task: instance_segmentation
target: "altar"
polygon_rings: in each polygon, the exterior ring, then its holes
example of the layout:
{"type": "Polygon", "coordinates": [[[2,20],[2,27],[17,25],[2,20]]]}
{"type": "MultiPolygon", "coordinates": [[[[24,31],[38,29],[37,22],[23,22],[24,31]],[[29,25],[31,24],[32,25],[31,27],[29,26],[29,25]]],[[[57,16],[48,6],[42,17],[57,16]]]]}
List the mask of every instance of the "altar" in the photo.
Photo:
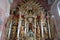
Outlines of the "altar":
{"type": "Polygon", "coordinates": [[[6,33],[7,37],[6,35],[6,40],[52,40],[50,39],[54,38],[55,33],[54,32],[54,25],[53,21],[50,20],[52,20],[50,14],[49,15],[48,11],[46,11],[42,5],[33,1],[30,0],[30,1],[25,2],[17,4],[17,7],[13,10],[10,11],[10,17],[8,18],[7,25],[7,31],[6,29],[7,32],[6,33]],[[52,32],[52,30],[53,30],[53,31],[52,32]]]}

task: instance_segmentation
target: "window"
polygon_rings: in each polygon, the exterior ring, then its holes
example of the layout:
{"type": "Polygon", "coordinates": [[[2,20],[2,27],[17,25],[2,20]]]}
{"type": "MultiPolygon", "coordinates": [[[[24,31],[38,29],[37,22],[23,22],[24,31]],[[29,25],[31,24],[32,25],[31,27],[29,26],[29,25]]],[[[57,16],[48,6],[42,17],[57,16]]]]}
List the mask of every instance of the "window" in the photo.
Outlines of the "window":
{"type": "Polygon", "coordinates": [[[59,17],[60,15],[60,0],[57,4],[57,6],[59,17]]]}

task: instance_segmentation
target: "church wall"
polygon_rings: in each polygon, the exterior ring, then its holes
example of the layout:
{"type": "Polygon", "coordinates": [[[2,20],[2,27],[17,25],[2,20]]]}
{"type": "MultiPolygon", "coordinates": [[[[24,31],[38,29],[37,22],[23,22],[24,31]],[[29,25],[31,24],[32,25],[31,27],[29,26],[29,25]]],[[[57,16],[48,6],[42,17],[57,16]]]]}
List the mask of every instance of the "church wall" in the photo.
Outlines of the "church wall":
{"type": "Polygon", "coordinates": [[[60,17],[58,13],[57,4],[60,0],[56,0],[51,7],[51,15],[52,13],[55,17],[54,20],[55,18],[55,23],[57,32],[56,37],[57,39],[55,40],[60,39],[60,17]]]}
{"type": "Polygon", "coordinates": [[[9,15],[10,4],[9,4],[8,0],[0,0],[0,40],[5,40],[5,24],[9,15]]]}

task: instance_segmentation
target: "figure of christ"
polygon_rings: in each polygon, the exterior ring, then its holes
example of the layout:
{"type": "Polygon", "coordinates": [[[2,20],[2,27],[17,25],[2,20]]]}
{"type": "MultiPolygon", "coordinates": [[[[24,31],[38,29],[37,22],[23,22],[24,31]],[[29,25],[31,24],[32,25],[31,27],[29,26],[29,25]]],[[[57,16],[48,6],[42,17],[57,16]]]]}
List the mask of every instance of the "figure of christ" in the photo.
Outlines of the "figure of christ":
{"type": "Polygon", "coordinates": [[[29,28],[28,32],[30,37],[33,37],[34,35],[34,27],[31,22],[30,24],[29,22],[29,28]]]}
{"type": "Polygon", "coordinates": [[[29,22],[29,32],[31,30],[34,34],[34,27],[31,22],[30,24],[29,22]]]}

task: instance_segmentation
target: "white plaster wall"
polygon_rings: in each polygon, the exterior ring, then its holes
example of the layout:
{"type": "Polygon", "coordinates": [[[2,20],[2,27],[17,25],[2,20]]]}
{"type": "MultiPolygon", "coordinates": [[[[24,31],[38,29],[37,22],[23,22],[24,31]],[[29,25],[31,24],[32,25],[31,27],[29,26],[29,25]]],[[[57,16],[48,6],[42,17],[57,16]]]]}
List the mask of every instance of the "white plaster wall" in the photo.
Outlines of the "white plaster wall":
{"type": "Polygon", "coordinates": [[[0,40],[5,40],[5,24],[7,19],[9,15],[10,7],[9,1],[7,0],[0,0],[0,40]]]}

